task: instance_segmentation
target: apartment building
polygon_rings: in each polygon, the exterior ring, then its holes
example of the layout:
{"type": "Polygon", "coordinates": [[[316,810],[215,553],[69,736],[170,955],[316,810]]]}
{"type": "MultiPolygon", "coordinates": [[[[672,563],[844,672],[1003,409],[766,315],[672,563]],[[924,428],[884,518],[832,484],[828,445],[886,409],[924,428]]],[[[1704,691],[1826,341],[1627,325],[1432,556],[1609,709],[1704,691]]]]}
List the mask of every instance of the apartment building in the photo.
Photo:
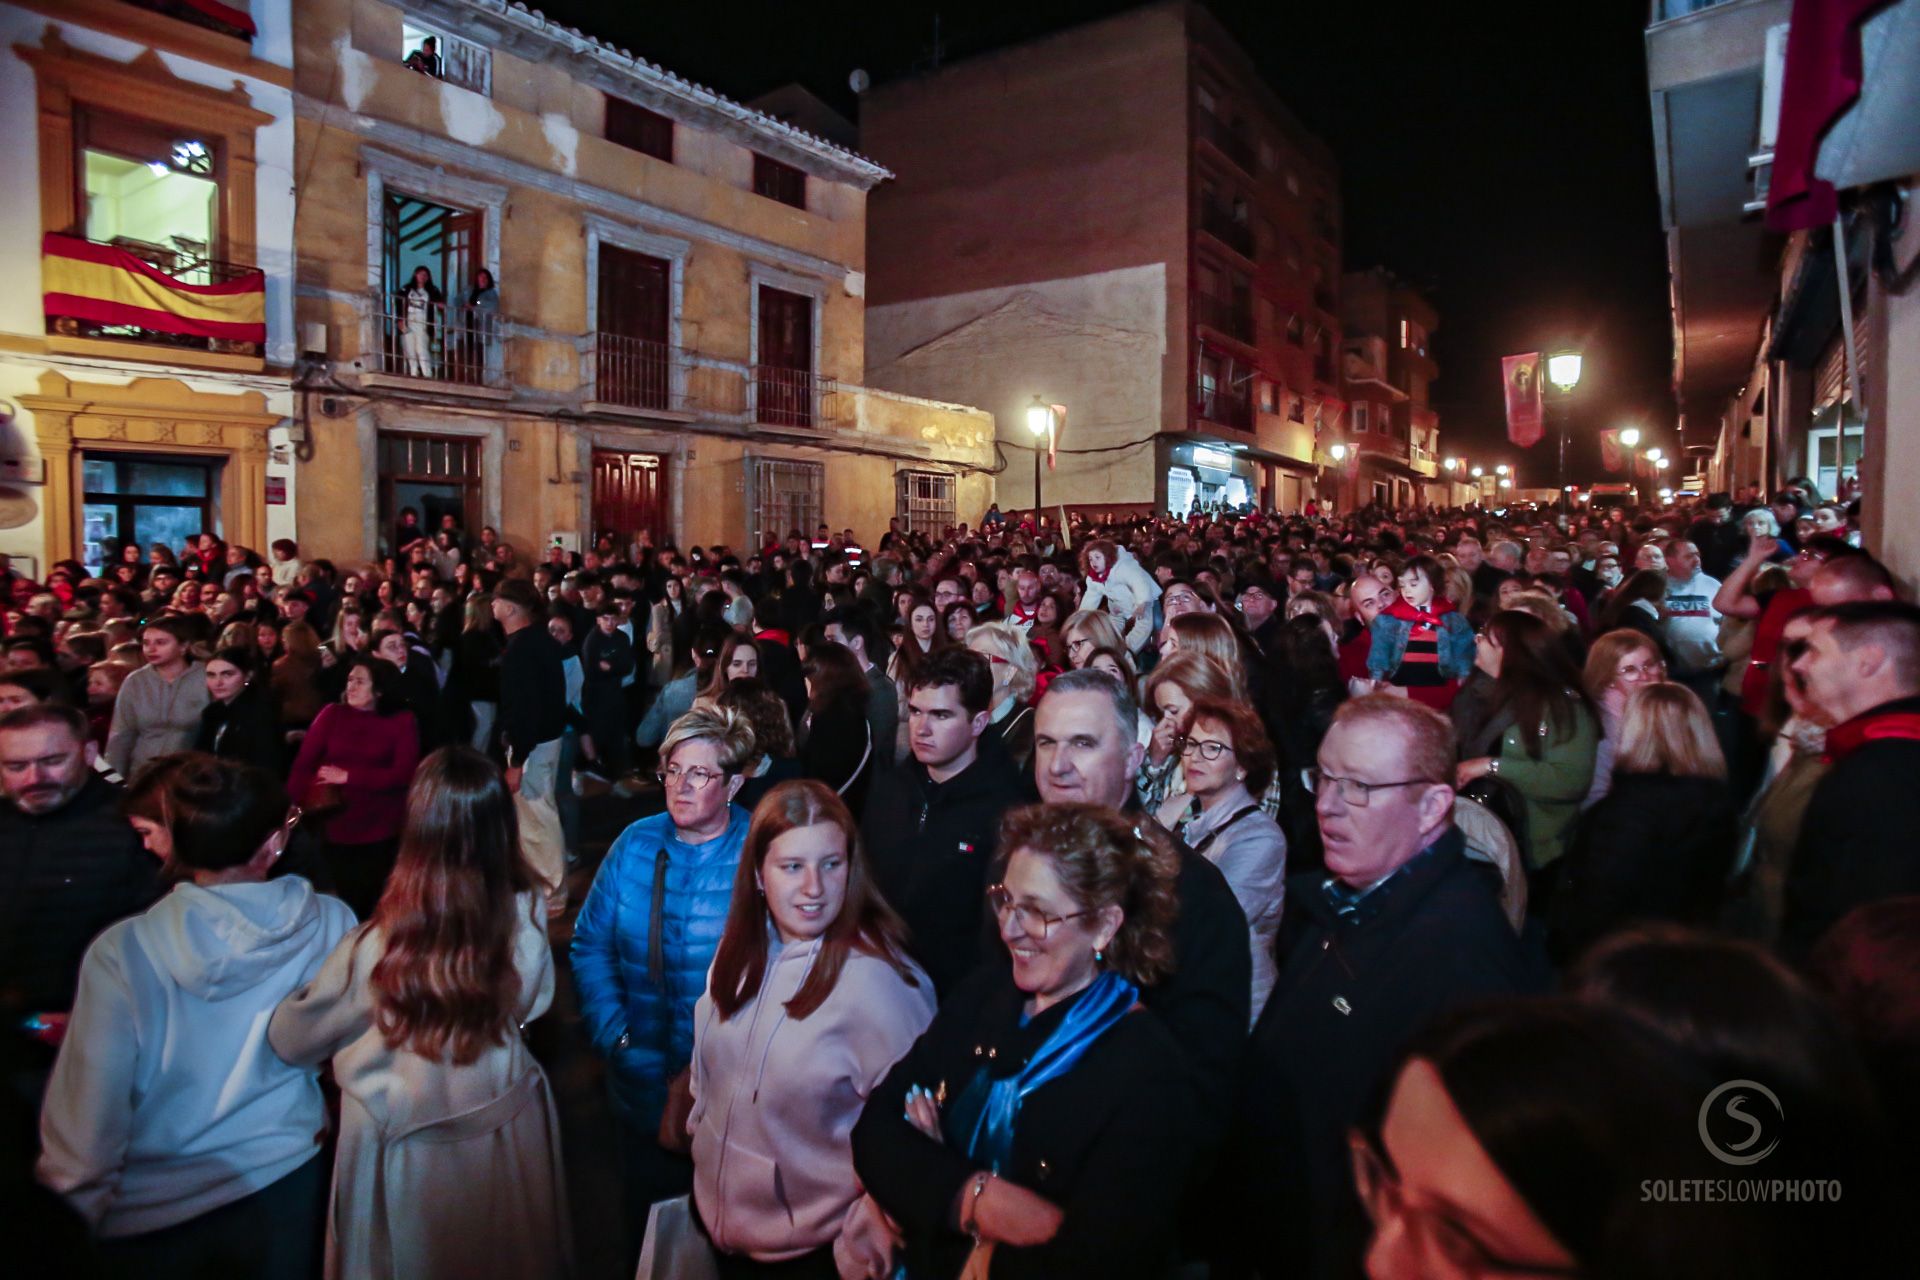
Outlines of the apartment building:
{"type": "Polygon", "coordinates": [[[251,0],[240,7],[203,0],[28,0],[0,8],[0,149],[15,180],[0,188],[0,269],[24,286],[0,296],[0,550],[34,576],[69,558],[95,568],[114,543],[177,545],[204,530],[254,548],[295,532],[292,441],[294,104],[292,16],[288,0],[251,0]]]}
{"type": "Polygon", "coordinates": [[[1383,268],[1346,274],[1341,294],[1343,332],[1342,365],[1345,407],[1339,430],[1323,437],[1322,448],[1345,445],[1335,469],[1342,476],[1343,505],[1405,506],[1449,501],[1452,479],[1441,475],[1438,415],[1431,406],[1430,388],[1439,371],[1429,345],[1439,325],[1438,313],[1418,291],[1383,268]]]}
{"type": "Polygon", "coordinates": [[[303,0],[294,61],[299,181],[297,312],[302,364],[299,480],[303,545],[346,560],[380,553],[402,509],[544,546],[636,541],[752,545],[825,523],[867,535],[898,514],[924,528],[977,519],[992,498],[993,418],[978,409],[863,386],[868,192],[889,177],[883,165],[504,0],[303,0]]]}
{"type": "Polygon", "coordinates": [[[1034,505],[1028,407],[1062,407],[1055,465],[1040,478],[1042,502],[1100,511],[1189,509],[1220,504],[1296,511],[1313,493],[1325,459],[1315,451],[1316,429],[1331,429],[1340,394],[1340,211],[1337,170],[1331,152],[1299,124],[1226,31],[1198,4],[1160,3],[874,88],[861,102],[861,148],[896,175],[871,198],[867,362],[874,383],[918,395],[950,395],[992,410],[1008,466],[998,485],[1003,507],[1034,505]]]}

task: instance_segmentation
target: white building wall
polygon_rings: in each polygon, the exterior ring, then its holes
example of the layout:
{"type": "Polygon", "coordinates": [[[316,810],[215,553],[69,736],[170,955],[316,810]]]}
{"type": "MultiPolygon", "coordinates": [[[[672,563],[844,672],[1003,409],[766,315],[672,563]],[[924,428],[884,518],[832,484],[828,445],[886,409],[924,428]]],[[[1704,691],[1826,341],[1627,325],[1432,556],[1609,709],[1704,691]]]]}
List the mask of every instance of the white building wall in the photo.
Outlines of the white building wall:
{"type": "Polygon", "coordinates": [[[1057,468],[1042,477],[1042,498],[1047,505],[1154,502],[1154,436],[1160,429],[1166,327],[1166,266],[1158,264],[867,308],[866,316],[867,381],[876,387],[983,407],[993,415],[1005,467],[996,480],[996,495],[1003,508],[1018,509],[1033,505],[1033,439],[1027,427],[1027,410],[1036,397],[1067,409],[1057,468]]]}

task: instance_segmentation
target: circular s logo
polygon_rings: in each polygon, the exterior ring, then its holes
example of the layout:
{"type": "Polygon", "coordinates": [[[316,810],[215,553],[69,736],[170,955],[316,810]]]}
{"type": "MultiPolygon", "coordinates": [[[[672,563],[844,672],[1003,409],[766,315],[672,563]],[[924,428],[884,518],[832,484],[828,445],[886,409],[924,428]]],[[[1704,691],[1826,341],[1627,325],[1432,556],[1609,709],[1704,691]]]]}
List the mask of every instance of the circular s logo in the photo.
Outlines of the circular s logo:
{"type": "Polygon", "coordinates": [[[1706,1096],[1698,1115],[1699,1134],[1708,1151],[1718,1160],[1733,1166],[1750,1166],[1764,1159],[1777,1147],[1785,1116],[1781,1102],[1770,1089],[1756,1081],[1741,1079],[1721,1083],[1706,1096]]]}

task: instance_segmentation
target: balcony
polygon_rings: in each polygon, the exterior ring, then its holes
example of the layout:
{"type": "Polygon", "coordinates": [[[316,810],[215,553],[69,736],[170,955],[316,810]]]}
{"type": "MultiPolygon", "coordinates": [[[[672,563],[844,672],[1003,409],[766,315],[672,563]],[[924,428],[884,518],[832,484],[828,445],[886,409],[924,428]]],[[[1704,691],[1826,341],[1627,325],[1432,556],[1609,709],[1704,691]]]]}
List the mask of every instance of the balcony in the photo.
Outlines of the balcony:
{"type": "Polygon", "coordinates": [[[138,355],[140,346],[212,353],[224,357],[258,358],[265,342],[264,276],[260,269],[206,257],[190,244],[161,245],[122,237],[106,242],[52,232],[43,238],[43,308],[49,336],[56,340],[101,341],[128,345],[126,349],[102,354],[138,355]]]}
{"type": "Polygon", "coordinates": [[[1241,132],[1204,109],[1197,112],[1198,123],[1196,136],[1245,173],[1252,176],[1256,165],[1254,144],[1241,132]]]}
{"type": "Polygon", "coordinates": [[[585,360],[592,377],[589,407],[633,412],[643,416],[691,418],[695,407],[692,372],[697,362],[695,353],[660,342],[597,330],[591,337],[585,360]]]}
{"type": "Polygon", "coordinates": [[[374,375],[461,388],[481,393],[506,390],[501,322],[493,309],[436,303],[410,308],[400,294],[375,293],[368,302],[375,330],[375,349],[369,357],[374,375]]]}
{"type": "Polygon", "coordinates": [[[1437,478],[1439,473],[1439,459],[1433,452],[1418,445],[1410,445],[1409,450],[1409,463],[1414,470],[1429,478],[1437,478]]]}
{"type": "Polygon", "coordinates": [[[1197,388],[1195,409],[1198,417],[1208,423],[1244,431],[1252,431],[1254,424],[1253,406],[1249,388],[1245,383],[1238,388],[1203,385],[1197,388]]]}
{"type": "Polygon", "coordinates": [[[840,416],[840,385],[836,380],[818,375],[809,370],[756,365],[752,367],[751,383],[754,399],[749,418],[756,424],[793,428],[812,429],[832,423],[840,416]]]}
{"type": "Polygon", "coordinates": [[[1234,216],[1232,212],[1215,202],[1202,201],[1200,221],[1201,230],[1250,263],[1255,260],[1255,242],[1253,230],[1247,222],[1234,216]]]}
{"type": "Polygon", "coordinates": [[[1255,342],[1255,327],[1250,297],[1242,292],[1228,299],[1196,291],[1192,298],[1194,321],[1240,343],[1251,345],[1255,342]]]}
{"type": "Polygon", "coordinates": [[[124,0],[133,7],[165,15],[214,32],[250,42],[257,33],[255,22],[245,10],[221,3],[217,0],[124,0]]]}

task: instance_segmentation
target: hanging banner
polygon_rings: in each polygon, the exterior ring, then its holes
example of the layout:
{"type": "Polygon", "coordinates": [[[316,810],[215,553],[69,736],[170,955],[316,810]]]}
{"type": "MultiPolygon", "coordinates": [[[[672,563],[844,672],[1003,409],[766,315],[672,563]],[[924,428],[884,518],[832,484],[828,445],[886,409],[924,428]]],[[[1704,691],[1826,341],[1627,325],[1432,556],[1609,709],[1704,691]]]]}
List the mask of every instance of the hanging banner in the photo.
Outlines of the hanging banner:
{"type": "Polygon", "coordinates": [[[1605,429],[1600,434],[1602,459],[1604,468],[1610,472],[1619,472],[1625,468],[1625,455],[1619,438],[1620,434],[1619,429],[1605,429]]]}
{"type": "Polygon", "coordinates": [[[257,269],[218,284],[196,284],[178,280],[121,248],[50,232],[43,239],[43,310],[50,319],[69,318],[102,325],[135,327],[158,333],[241,342],[264,343],[264,275],[257,269]]]}
{"type": "Polygon", "coordinates": [[[1503,374],[1509,438],[1516,447],[1527,448],[1537,443],[1544,435],[1543,406],[1541,379],[1541,355],[1537,352],[1503,358],[1503,374]]]}
{"type": "Polygon", "coordinates": [[[1066,410],[1064,405],[1055,404],[1050,406],[1049,426],[1046,464],[1049,471],[1055,470],[1057,465],[1057,449],[1058,437],[1063,429],[1066,410]]]}

